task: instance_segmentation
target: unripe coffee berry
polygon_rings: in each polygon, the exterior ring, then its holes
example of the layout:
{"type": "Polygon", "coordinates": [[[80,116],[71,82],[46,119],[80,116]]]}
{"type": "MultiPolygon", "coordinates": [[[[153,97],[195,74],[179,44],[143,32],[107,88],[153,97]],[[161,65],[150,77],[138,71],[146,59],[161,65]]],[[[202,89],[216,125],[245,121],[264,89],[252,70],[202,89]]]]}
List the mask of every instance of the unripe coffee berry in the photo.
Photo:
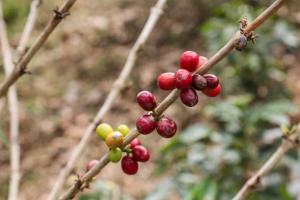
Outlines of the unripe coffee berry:
{"type": "Polygon", "coordinates": [[[176,133],[177,129],[177,126],[175,122],[171,119],[167,117],[164,117],[159,120],[157,128],[156,128],[159,135],[165,138],[169,138],[173,137],[176,133]]]}
{"type": "Polygon", "coordinates": [[[121,165],[123,172],[129,175],[132,175],[137,173],[138,169],[138,162],[131,156],[125,156],[122,158],[121,165]]]}
{"type": "Polygon", "coordinates": [[[201,90],[205,88],[206,88],[207,84],[207,80],[202,76],[198,74],[194,74],[192,77],[192,84],[193,88],[197,90],[201,90]]]}
{"type": "Polygon", "coordinates": [[[104,123],[102,123],[98,125],[96,129],[96,132],[99,137],[103,140],[105,140],[108,135],[113,132],[113,131],[112,127],[108,124],[104,123]]]}
{"type": "Polygon", "coordinates": [[[143,109],[147,111],[151,111],[151,110],[155,109],[156,105],[157,105],[155,96],[150,92],[148,91],[142,91],[138,93],[136,99],[138,103],[143,109]]]}
{"type": "Polygon", "coordinates": [[[195,71],[198,65],[199,59],[199,55],[195,52],[191,51],[187,51],[183,53],[180,58],[180,67],[183,69],[185,69],[191,72],[195,71]]]}
{"type": "Polygon", "coordinates": [[[86,171],[88,171],[94,167],[95,165],[99,163],[99,161],[97,160],[92,160],[88,162],[85,167],[86,171]]]}
{"type": "Polygon", "coordinates": [[[192,82],[192,76],[190,72],[184,69],[180,69],[176,72],[175,77],[175,84],[176,88],[180,89],[184,89],[189,88],[192,82]]]}
{"type": "Polygon", "coordinates": [[[181,100],[186,106],[191,107],[195,106],[198,102],[198,96],[195,90],[191,88],[187,88],[189,89],[185,89],[181,91],[180,96],[181,100]]]}
{"type": "Polygon", "coordinates": [[[141,145],[141,141],[137,138],[134,139],[130,142],[129,146],[132,150],[135,146],[141,145]]]}
{"type": "Polygon", "coordinates": [[[138,131],[142,134],[148,134],[152,132],[155,128],[157,124],[156,120],[155,119],[152,115],[148,114],[146,114],[142,116],[136,121],[136,127],[138,131]]]}
{"type": "Polygon", "coordinates": [[[117,131],[110,133],[107,137],[105,141],[106,144],[109,148],[114,149],[118,147],[121,147],[123,143],[124,138],[122,134],[123,133],[121,133],[117,131]]]}
{"type": "Polygon", "coordinates": [[[111,149],[108,154],[108,158],[110,161],[115,163],[120,161],[122,157],[122,150],[119,148],[115,148],[117,149],[111,149]]]}
{"type": "Polygon", "coordinates": [[[137,145],[139,146],[135,146],[132,150],[132,153],[133,157],[136,161],[143,162],[145,162],[149,160],[150,158],[150,154],[148,150],[143,146],[137,145]]]}
{"type": "Polygon", "coordinates": [[[159,88],[163,90],[171,90],[175,88],[175,74],[170,72],[166,72],[168,73],[163,73],[158,77],[157,82],[159,88]]]}
{"type": "Polygon", "coordinates": [[[118,126],[117,130],[118,132],[119,130],[120,134],[121,132],[124,137],[128,134],[130,130],[127,125],[121,124],[123,125],[118,126]]]}
{"type": "Polygon", "coordinates": [[[211,89],[216,88],[218,86],[219,82],[219,81],[218,77],[212,74],[206,74],[202,76],[206,79],[207,83],[207,87],[211,89]]]}
{"type": "Polygon", "coordinates": [[[215,88],[214,89],[206,88],[201,91],[207,96],[210,97],[214,97],[218,96],[221,92],[222,88],[220,84],[215,88]]]}

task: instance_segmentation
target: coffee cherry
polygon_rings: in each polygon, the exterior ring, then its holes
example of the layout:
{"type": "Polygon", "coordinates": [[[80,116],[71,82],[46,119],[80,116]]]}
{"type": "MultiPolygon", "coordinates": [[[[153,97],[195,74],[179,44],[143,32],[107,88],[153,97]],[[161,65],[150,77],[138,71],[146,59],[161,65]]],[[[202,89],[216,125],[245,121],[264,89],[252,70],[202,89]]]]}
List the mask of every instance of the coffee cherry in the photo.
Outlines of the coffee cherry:
{"type": "Polygon", "coordinates": [[[108,135],[113,132],[113,131],[112,127],[108,124],[104,123],[101,123],[101,124],[97,126],[96,131],[97,135],[103,140],[105,140],[108,135]]]}
{"type": "Polygon", "coordinates": [[[142,134],[148,134],[152,132],[155,128],[157,124],[156,120],[155,119],[152,115],[148,114],[146,114],[142,116],[136,121],[136,127],[138,131],[142,134]]]}
{"type": "Polygon", "coordinates": [[[180,67],[183,69],[185,69],[191,72],[195,71],[197,67],[199,60],[199,55],[195,52],[191,51],[187,51],[183,53],[180,58],[180,67]]]}
{"type": "Polygon", "coordinates": [[[132,151],[133,158],[137,161],[141,162],[145,162],[149,160],[150,158],[150,154],[148,150],[143,146],[138,145],[140,146],[135,146],[132,151]]]}
{"type": "Polygon", "coordinates": [[[132,175],[137,173],[138,169],[138,163],[133,157],[129,156],[125,156],[122,158],[121,165],[123,172],[129,175],[132,175]]]}
{"type": "Polygon", "coordinates": [[[85,167],[86,171],[88,171],[93,168],[96,164],[98,164],[99,161],[97,160],[92,160],[88,162],[85,167]]]}
{"type": "Polygon", "coordinates": [[[148,91],[142,91],[138,93],[136,99],[138,103],[143,109],[147,111],[151,111],[151,110],[155,109],[156,105],[157,105],[155,96],[150,92],[148,91]]]}
{"type": "Polygon", "coordinates": [[[124,137],[128,134],[130,130],[127,125],[121,124],[123,125],[119,125],[117,129],[118,132],[119,130],[120,134],[121,132],[124,137]]]}
{"type": "Polygon", "coordinates": [[[105,141],[106,144],[109,148],[114,149],[118,147],[121,147],[123,143],[124,138],[122,134],[123,133],[121,133],[117,131],[110,133],[107,137],[105,141]]]}
{"type": "Polygon", "coordinates": [[[222,88],[220,84],[215,88],[214,89],[206,88],[201,91],[206,95],[210,97],[214,97],[218,96],[221,92],[222,88]]]}
{"type": "Polygon", "coordinates": [[[205,88],[207,85],[207,80],[202,76],[198,74],[194,74],[192,77],[192,84],[193,88],[197,90],[201,90],[205,88]]]}
{"type": "Polygon", "coordinates": [[[160,89],[165,90],[171,90],[175,88],[175,74],[170,72],[166,72],[168,73],[163,73],[159,76],[157,80],[158,86],[160,89]]]}
{"type": "Polygon", "coordinates": [[[108,159],[112,162],[119,162],[122,157],[122,150],[119,148],[115,148],[117,149],[111,149],[108,154],[108,159]]]}
{"type": "Polygon", "coordinates": [[[212,74],[206,74],[203,76],[207,81],[207,87],[211,89],[216,88],[218,86],[219,82],[219,81],[218,77],[212,74]]]}
{"type": "Polygon", "coordinates": [[[201,68],[202,66],[208,62],[208,58],[204,57],[205,56],[201,56],[200,55],[198,64],[197,69],[201,68]]]}
{"type": "Polygon", "coordinates": [[[191,85],[192,81],[192,76],[190,72],[184,69],[180,69],[176,72],[175,77],[175,84],[176,88],[181,89],[185,89],[187,88],[191,85]]]}
{"type": "Polygon", "coordinates": [[[129,145],[132,150],[135,146],[141,145],[141,141],[137,138],[136,138],[132,140],[129,145]]]}
{"type": "Polygon", "coordinates": [[[174,136],[177,130],[177,126],[175,122],[171,119],[167,117],[164,117],[160,119],[158,123],[157,130],[158,134],[163,137],[165,138],[169,138],[174,136]]]}
{"type": "Polygon", "coordinates": [[[187,106],[191,107],[195,106],[198,102],[198,96],[195,90],[191,88],[187,88],[189,89],[185,89],[181,91],[180,96],[182,102],[187,106]]]}

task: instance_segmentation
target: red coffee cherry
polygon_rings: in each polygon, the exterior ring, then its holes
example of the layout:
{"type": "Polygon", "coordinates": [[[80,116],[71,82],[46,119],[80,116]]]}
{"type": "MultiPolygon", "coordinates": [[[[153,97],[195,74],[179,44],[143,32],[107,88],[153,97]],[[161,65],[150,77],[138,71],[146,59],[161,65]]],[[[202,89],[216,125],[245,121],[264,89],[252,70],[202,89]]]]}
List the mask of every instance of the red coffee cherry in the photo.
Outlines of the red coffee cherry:
{"type": "Polygon", "coordinates": [[[201,90],[205,88],[206,88],[207,84],[207,80],[202,76],[198,74],[194,74],[192,77],[192,84],[193,88],[197,90],[201,90]]]}
{"type": "Polygon", "coordinates": [[[144,110],[149,111],[154,110],[157,105],[155,96],[150,92],[148,91],[142,91],[138,93],[136,99],[138,103],[144,110]]]}
{"type": "Polygon", "coordinates": [[[171,90],[175,88],[175,74],[170,72],[166,72],[168,73],[163,73],[159,76],[157,80],[158,86],[160,89],[165,90],[171,90]]]}
{"type": "Polygon", "coordinates": [[[99,161],[97,160],[92,160],[88,162],[85,167],[86,171],[88,171],[94,167],[99,161]]]}
{"type": "Polygon", "coordinates": [[[206,88],[201,91],[206,95],[210,97],[214,97],[218,96],[221,92],[222,88],[220,84],[215,88],[214,89],[208,88],[206,88]]]}
{"type": "Polygon", "coordinates": [[[184,69],[179,69],[175,74],[175,84],[176,88],[180,89],[184,89],[189,88],[190,84],[191,86],[192,80],[192,76],[190,72],[184,69]]]}
{"type": "Polygon", "coordinates": [[[218,86],[219,82],[219,81],[218,77],[212,74],[206,74],[202,76],[207,80],[207,87],[211,89],[216,88],[218,86]]]}
{"type": "Polygon", "coordinates": [[[180,67],[183,69],[185,69],[191,72],[195,71],[198,65],[199,59],[199,55],[195,52],[191,51],[187,51],[183,53],[180,58],[180,67]]]}
{"type": "Polygon", "coordinates": [[[140,146],[135,146],[132,151],[133,158],[137,161],[141,162],[145,162],[149,160],[150,158],[150,152],[143,146],[142,146],[138,145],[140,146]]]}
{"type": "Polygon", "coordinates": [[[186,106],[191,107],[195,106],[198,102],[198,96],[195,90],[191,88],[187,88],[189,89],[185,89],[181,91],[180,96],[181,100],[186,106]]]}
{"type": "Polygon", "coordinates": [[[149,114],[146,114],[142,116],[136,121],[136,127],[138,131],[142,134],[148,134],[152,132],[156,127],[157,123],[153,116],[149,114]]]}
{"type": "Polygon", "coordinates": [[[170,138],[174,136],[177,130],[177,126],[175,122],[171,119],[167,117],[164,117],[159,120],[157,128],[156,128],[159,135],[165,138],[170,138]]]}
{"type": "Polygon", "coordinates": [[[208,58],[204,57],[205,56],[201,56],[200,55],[198,64],[197,69],[201,68],[202,66],[208,62],[208,58]]]}
{"type": "Polygon", "coordinates": [[[129,156],[124,156],[122,159],[121,163],[121,167],[124,173],[129,174],[127,175],[132,175],[137,173],[138,169],[138,163],[133,157],[129,156]]]}
{"type": "Polygon", "coordinates": [[[136,138],[132,140],[129,145],[132,150],[135,146],[141,145],[141,141],[137,138],[136,138]]]}

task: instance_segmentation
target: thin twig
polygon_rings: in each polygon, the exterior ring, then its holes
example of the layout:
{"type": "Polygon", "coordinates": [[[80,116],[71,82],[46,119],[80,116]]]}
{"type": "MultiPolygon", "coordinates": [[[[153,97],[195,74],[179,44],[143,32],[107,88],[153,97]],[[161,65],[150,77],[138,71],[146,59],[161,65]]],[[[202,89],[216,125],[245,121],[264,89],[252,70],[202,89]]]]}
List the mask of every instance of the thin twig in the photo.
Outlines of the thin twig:
{"type": "Polygon", "coordinates": [[[16,50],[17,50],[17,60],[25,53],[30,37],[33,29],[36,22],[37,17],[38,13],[38,7],[41,5],[42,1],[43,0],[32,0],[31,6],[30,7],[30,11],[24,28],[19,44],[16,50]]]}
{"type": "MultiPolygon", "coordinates": [[[[18,98],[16,88],[13,84],[8,93],[8,102],[10,117],[10,151],[11,173],[8,200],[17,200],[18,198],[19,184],[21,176],[20,173],[20,148],[18,140],[19,132],[19,119],[18,98]]],[[[0,33],[1,45],[4,63],[4,67],[6,76],[9,76],[13,70],[14,67],[12,57],[10,46],[8,41],[6,25],[3,16],[3,11],[2,0],[0,0],[0,33]]]]}
{"type": "Polygon", "coordinates": [[[13,71],[8,78],[4,81],[0,87],[0,98],[1,98],[5,95],[8,90],[8,88],[12,85],[22,76],[26,73],[27,73],[27,66],[31,60],[38,51],[44,44],[49,36],[55,29],[60,22],[68,15],[69,15],[69,11],[76,1],[77,0],[67,0],[62,6],[59,10],[58,8],[54,10],[54,15],[40,35],[28,51],[24,55],[17,64],[13,71]]]}
{"type": "MultiPolygon", "coordinates": [[[[108,152],[99,159],[99,163],[86,173],[78,180],[58,199],[63,200],[68,200],[74,198],[79,192],[83,190],[88,186],[90,182],[109,162],[108,157],[108,152]]],[[[235,45],[235,40],[240,36],[240,32],[236,32],[232,38],[228,41],[226,45],[222,48],[213,56],[209,60],[204,66],[199,69],[196,73],[204,74],[206,72],[221,60],[233,50],[235,45]]],[[[269,17],[277,11],[280,7],[286,0],[276,0],[270,7],[265,10],[245,29],[245,33],[249,33],[254,30],[262,24],[269,17]]],[[[159,106],[155,109],[155,113],[159,116],[162,115],[165,110],[174,102],[175,102],[179,95],[179,90],[175,89],[158,105],[159,106]]],[[[124,146],[130,143],[130,141],[140,135],[135,127],[125,138],[124,146]]]]}
{"type": "Polygon", "coordinates": [[[298,125],[296,132],[285,138],[283,138],[283,140],[281,144],[278,148],[266,162],[257,172],[257,173],[252,176],[239,191],[233,199],[234,200],[242,200],[246,198],[249,193],[259,187],[261,183],[262,178],[271,171],[288,151],[294,148],[299,147],[300,137],[300,125],[298,125]]]}
{"type": "Polygon", "coordinates": [[[162,10],[167,1],[168,0],[158,0],[155,6],[151,9],[151,13],[147,21],[138,38],[129,53],[128,57],[118,78],[115,82],[112,89],[108,95],[104,103],[98,112],[92,123],[88,126],[80,142],[76,147],[74,151],[65,168],[61,170],[58,178],[49,196],[48,200],[52,200],[56,199],[59,193],[63,186],[66,179],[69,175],[74,167],[78,159],[82,152],[86,147],[92,134],[97,126],[103,118],[105,114],[109,111],[115,100],[119,94],[131,72],[136,62],[138,53],[144,45],[150,35],[162,13],[162,10]]]}

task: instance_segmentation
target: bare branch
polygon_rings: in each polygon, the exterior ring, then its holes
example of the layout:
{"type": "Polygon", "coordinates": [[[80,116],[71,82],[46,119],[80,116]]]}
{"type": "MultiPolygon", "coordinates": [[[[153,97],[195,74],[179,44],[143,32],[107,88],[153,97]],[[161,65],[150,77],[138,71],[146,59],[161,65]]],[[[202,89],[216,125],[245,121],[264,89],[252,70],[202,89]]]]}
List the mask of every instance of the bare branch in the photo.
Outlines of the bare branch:
{"type": "Polygon", "coordinates": [[[8,78],[4,81],[0,87],[0,98],[1,98],[5,95],[8,90],[8,88],[12,85],[22,76],[26,73],[27,67],[27,66],[31,60],[38,51],[44,44],[50,35],[55,29],[65,16],[67,16],[71,7],[73,6],[76,1],[77,0],[67,0],[62,6],[60,9],[55,9],[54,15],[40,35],[37,39],[32,46],[20,60],[17,64],[15,68],[8,78]]]}
{"type": "MultiPolygon", "coordinates": [[[[74,185],[69,188],[59,199],[62,200],[68,200],[74,198],[79,192],[83,190],[88,186],[90,182],[109,162],[108,157],[108,152],[99,159],[99,163],[81,177],[81,179],[75,182],[74,185]]],[[[219,50],[215,55],[211,57],[207,63],[199,69],[196,73],[204,74],[211,68],[220,61],[234,49],[235,44],[235,40],[240,36],[240,32],[237,32],[227,43],[224,47],[219,50]]],[[[254,30],[262,24],[269,17],[277,11],[280,7],[286,0],[276,0],[273,4],[262,13],[245,29],[245,33],[249,33],[254,30]]],[[[175,102],[179,95],[179,90],[175,89],[158,105],[159,106],[155,109],[155,113],[159,116],[162,115],[165,110],[174,102],[175,102]]],[[[135,127],[125,138],[124,146],[130,143],[130,141],[139,136],[138,132],[135,127]]],[[[94,130],[94,126],[90,125],[90,130],[94,130]]]]}
{"type": "Polygon", "coordinates": [[[19,44],[17,48],[17,59],[19,59],[25,52],[33,29],[37,18],[38,11],[38,7],[41,5],[42,1],[43,0],[32,0],[31,6],[30,7],[30,11],[24,28],[19,44]]]}
{"type": "Polygon", "coordinates": [[[236,195],[233,199],[234,200],[242,200],[246,198],[249,193],[259,187],[261,182],[262,178],[271,171],[288,151],[296,147],[299,147],[300,137],[300,125],[298,125],[296,132],[285,138],[283,138],[283,142],[273,154],[267,161],[258,171],[255,175],[250,178],[236,195]]]}
{"type": "Polygon", "coordinates": [[[151,13],[144,27],[137,40],[130,51],[128,57],[124,66],[118,78],[115,82],[112,89],[108,95],[104,103],[98,112],[92,123],[88,126],[80,142],[77,146],[67,164],[65,168],[61,171],[52,191],[51,192],[48,200],[55,200],[63,186],[66,179],[70,174],[82,152],[86,147],[93,132],[104,116],[110,109],[114,101],[119,94],[121,90],[132,70],[136,62],[138,53],[141,49],[149,37],[151,33],[162,13],[162,10],[167,1],[168,0],[158,0],[155,6],[151,9],[151,13]]]}
{"type": "MultiPolygon", "coordinates": [[[[8,95],[8,101],[10,116],[10,151],[11,173],[9,191],[8,200],[17,200],[18,198],[19,184],[21,176],[20,173],[20,148],[18,140],[19,132],[19,119],[18,98],[16,89],[13,84],[9,90],[8,95]]],[[[2,0],[0,0],[0,34],[2,53],[3,53],[4,67],[6,76],[9,76],[12,71],[14,67],[12,57],[10,46],[8,40],[7,34],[6,27],[3,16],[2,0]]]]}

